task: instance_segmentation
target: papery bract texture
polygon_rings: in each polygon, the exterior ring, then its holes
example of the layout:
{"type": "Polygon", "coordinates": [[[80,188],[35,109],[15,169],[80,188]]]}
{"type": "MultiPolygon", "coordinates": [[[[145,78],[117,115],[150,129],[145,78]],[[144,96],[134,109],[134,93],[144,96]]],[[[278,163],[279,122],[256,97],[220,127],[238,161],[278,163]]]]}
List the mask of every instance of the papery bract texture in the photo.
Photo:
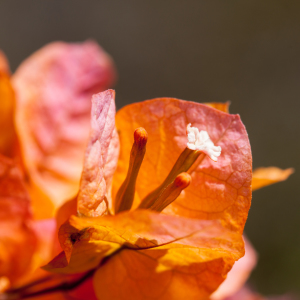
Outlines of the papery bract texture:
{"type": "Polygon", "coordinates": [[[32,215],[30,209],[30,199],[25,186],[20,168],[16,166],[14,162],[7,158],[0,156],[0,277],[4,276],[8,278],[10,284],[14,284],[19,278],[27,272],[30,267],[32,256],[37,247],[37,242],[35,234],[32,228],[32,215]]]}
{"type": "Polygon", "coordinates": [[[132,133],[138,126],[146,129],[149,137],[146,154],[137,180],[134,207],[136,207],[144,197],[162,183],[173,166],[180,154],[186,148],[186,127],[189,123],[201,130],[207,131],[214,144],[222,147],[222,153],[217,162],[213,162],[209,158],[202,154],[194,164],[189,171],[192,178],[190,186],[179,196],[177,200],[163,211],[164,213],[180,215],[193,218],[206,219],[221,219],[224,226],[241,233],[244,227],[251,201],[252,157],[247,133],[238,115],[231,115],[201,104],[168,98],[160,98],[134,104],[125,107],[116,113],[116,124],[120,139],[121,147],[120,158],[113,182],[113,195],[115,195],[126,175],[130,150],[133,140],[132,133]]]}
{"type": "Polygon", "coordinates": [[[130,212],[124,212],[114,216],[105,216],[97,218],[81,218],[72,216],[69,221],[61,227],[59,236],[64,251],[44,268],[49,271],[61,273],[79,273],[98,267],[104,258],[114,253],[96,272],[94,279],[96,293],[100,299],[136,299],[143,299],[143,295],[152,289],[156,293],[149,294],[147,298],[152,299],[167,299],[172,295],[174,299],[181,299],[183,291],[191,299],[197,296],[204,299],[222,282],[235,261],[244,254],[244,244],[240,234],[223,228],[217,220],[198,220],[166,215],[144,210],[138,210],[130,212]],[[186,288],[179,292],[181,284],[186,288]],[[119,288],[114,288],[117,283],[119,288]]]}
{"type": "Polygon", "coordinates": [[[243,242],[237,235],[219,225],[218,227],[213,221],[204,221],[202,225],[207,224],[200,230],[182,238],[178,238],[172,242],[155,247],[151,247],[133,251],[129,249],[124,250],[110,258],[107,262],[96,271],[94,278],[94,284],[96,293],[99,299],[185,299],[208,299],[211,292],[215,290],[224,279],[227,273],[230,269],[234,261],[242,255],[243,251],[243,242]],[[114,287],[117,283],[118,288],[114,287]]]}
{"type": "MultiPolygon", "coordinates": [[[[24,163],[29,174],[31,187],[40,190],[40,194],[32,191],[33,205],[36,198],[42,198],[43,194],[50,198],[54,209],[73,196],[78,192],[81,171],[84,158],[84,150],[87,144],[90,127],[90,116],[91,104],[90,100],[93,93],[102,91],[111,86],[115,78],[114,66],[110,58],[96,43],[90,41],[80,44],[69,44],[58,42],[50,44],[35,53],[22,63],[13,76],[13,85],[16,91],[17,105],[16,124],[21,146],[24,163]]],[[[54,214],[49,205],[48,212],[48,217],[54,214]]],[[[40,217],[47,217],[45,210],[40,217]]]]}
{"type": "Polygon", "coordinates": [[[91,132],[88,145],[86,151],[79,192],[77,209],[79,214],[87,216],[101,216],[108,210],[108,203],[107,198],[110,198],[110,187],[113,174],[116,168],[119,152],[119,143],[118,136],[115,129],[115,93],[112,89],[107,91],[93,95],[92,101],[91,120],[91,132]]]}

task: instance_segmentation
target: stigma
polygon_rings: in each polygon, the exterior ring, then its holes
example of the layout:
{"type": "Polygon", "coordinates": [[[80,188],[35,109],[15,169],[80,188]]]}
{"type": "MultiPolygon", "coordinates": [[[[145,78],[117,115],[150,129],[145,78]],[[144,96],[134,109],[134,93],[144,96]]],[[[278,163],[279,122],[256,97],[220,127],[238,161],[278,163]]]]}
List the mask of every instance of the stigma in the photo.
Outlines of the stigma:
{"type": "Polygon", "coordinates": [[[198,128],[194,127],[191,127],[191,124],[187,124],[187,139],[188,137],[187,148],[188,148],[192,150],[197,150],[202,152],[209,156],[213,161],[217,161],[217,158],[220,156],[221,152],[221,147],[219,146],[215,146],[213,142],[211,140],[207,132],[202,130],[199,132],[198,128]]]}

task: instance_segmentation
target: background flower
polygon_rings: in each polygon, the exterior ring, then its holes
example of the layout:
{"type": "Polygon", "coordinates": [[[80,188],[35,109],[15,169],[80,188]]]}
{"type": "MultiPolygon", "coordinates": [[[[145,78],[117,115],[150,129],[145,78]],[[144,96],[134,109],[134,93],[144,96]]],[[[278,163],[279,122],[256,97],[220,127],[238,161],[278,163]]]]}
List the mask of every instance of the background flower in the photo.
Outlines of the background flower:
{"type": "Polygon", "coordinates": [[[112,86],[116,76],[112,60],[95,42],[90,41],[80,44],[70,44],[58,42],[47,45],[35,53],[21,64],[12,77],[12,82],[16,95],[16,111],[15,122],[21,149],[22,158],[29,177],[29,186],[33,203],[35,217],[52,217],[56,208],[60,206],[67,200],[75,196],[78,191],[80,177],[85,149],[90,129],[90,116],[91,104],[90,100],[93,93],[101,91],[112,86]],[[41,209],[41,203],[44,198],[44,210],[41,209]]]}
{"type": "Polygon", "coordinates": [[[0,240],[0,261],[1,265],[0,282],[0,290],[18,286],[46,274],[45,271],[38,269],[51,258],[56,251],[57,242],[56,223],[54,216],[55,209],[65,201],[77,194],[84,155],[84,152],[90,129],[90,98],[95,89],[100,90],[111,84],[116,77],[112,61],[106,53],[93,41],[80,44],[59,43],[51,44],[43,48],[22,64],[18,72],[13,77],[14,86],[11,85],[8,63],[5,58],[4,54],[0,53],[0,88],[1,110],[0,151],[1,155],[0,204],[2,208],[0,240]]]}

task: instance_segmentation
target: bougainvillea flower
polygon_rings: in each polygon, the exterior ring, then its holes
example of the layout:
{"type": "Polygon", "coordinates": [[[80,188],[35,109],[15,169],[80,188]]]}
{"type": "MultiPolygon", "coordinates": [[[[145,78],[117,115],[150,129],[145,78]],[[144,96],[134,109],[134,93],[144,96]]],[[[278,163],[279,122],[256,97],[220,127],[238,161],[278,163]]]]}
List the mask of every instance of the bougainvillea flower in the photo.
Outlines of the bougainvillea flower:
{"type": "Polygon", "coordinates": [[[90,112],[91,106],[90,99],[93,93],[102,91],[111,86],[115,79],[115,73],[112,60],[96,43],[90,41],[80,44],[70,44],[58,42],[47,45],[35,53],[23,62],[12,77],[13,86],[15,90],[17,103],[16,112],[16,126],[21,148],[22,158],[30,180],[30,191],[33,203],[33,207],[35,216],[41,218],[53,216],[54,209],[77,193],[83,161],[85,149],[90,128],[90,112]],[[44,204],[44,210],[40,209],[42,199],[44,204]]]}
{"type": "MultiPolygon", "coordinates": [[[[107,161],[107,153],[113,137],[114,117],[107,108],[114,104],[114,91],[108,91],[94,96],[92,110],[92,132],[86,155],[80,188],[86,190],[81,198],[79,191],[78,206],[79,216],[73,216],[60,228],[59,237],[64,251],[44,268],[59,273],[78,273],[94,270],[94,285],[96,294],[99,299],[142,299],[146,297],[150,299],[181,299],[183,295],[190,299],[206,299],[222,282],[233,265],[244,253],[244,244],[242,234],[251,201],[251,153],[247,133],[238,116],[225,113],[201,104],[168,98],[156,99],[130,105],[120,110],[116,117],[116,126],[119,134],[121,150],[117,168],[112,181],[112,202],[109,195],[110,189],[105,185],[100,184],[105,178],[106,161],[111,167],[113,161],[107,161]],[[194,127],[207,132],[214,145],[222,147],[222,152],[216,163],[203,153],[198,153],[191,168],[186,171],[191,181],[189,185],[174,202],[167,206],[161,213],[145,209],[136,209],[145,197],[164,182],[173,167],[178,165],[183,153],[188,153],[187,160],[191,158],[192,150],[185,150],[187,143],[186,129],[189,122],[194,127]],[[130,149],[138,140],[133,141],[133,132],[142,126],[148,133],[147,149],[135,184],[134,200],[131,211],[127,210],[113,215],[116,196],[127,175],[129,159],[133,160],[139,153],[130,149]],[[101,159],[96,159],[96,153],[101,155],[101,159]],[[110,211],[110,215],[105,215],[106,211],[110,211]],[[103,123],[109,124],[103,127],[103,123]]],[[[179,170],[188,163],[184,159],[179,170]]]]}
{"type": "MultiPolygon", "coordinates": [[[[58,273],[75,273],[52,278],[60,283],[63,291],[68,285],[68,280],[75,280],[68,286],[75,289],[71,292],[60,291],[49,298],[65,299],[73,296],[95,298],[92,287],[93,281],[98,299],[114,298],[123,299],[127,297],[161,299],[189,297],[204,299],[219,286],[234,263],[243,255],[244,249],[241,235],[250,205],[251,155],[247,135],[239,117],[228,114],[228,104],[211,103],[207,106],[169,98],[157,99],[126,107],[117,114],[117,134],[114,121],[115,114],[114,91],[109,91],[93,96],[91,136],[88,141],[90,97],[93,92],[105,89],[114,79],[113,65],[109,57],[92,42],[81,45],[53,44],[39,51],[22,64],[12,79],[17,93],[17,108],[16,123],[25,169],[30,180],[29,186],[36,218],[43,218],[52,215],[53,208],[57,207],[69,198],[76,199],[63,205],[60,224],[73,212],[73,216],[60,229],[59,238],[64,251],[45,268],[58,273]],[[170,170],[182,163],[182,158],[187,160],[182,166],[186,172],[179,174],[173,182],[168,182],[170,170]],[[145,201],[149,195],[156,201],[150,208],[145,201]],[[118,162],[119,144],[119,135],[121,140],[121,154],[118,162]],[[84,161],[83,170],[79,187],[79,175],[84,161]],[[121,283],[119,289],[115,290],[115,282],[121,283]],[[118,206],[118,201],[125,202],[126,206],[118,206]],[[88,142],[88,146],[84,158],[84,146],[88,142]],[[141,140],[148,141],[146,149],[141,140]]],[[[55,226],[53,220],[33,221],[27,200],[28,219],[21,214],[14,216],[29,230],[18,235],[19,227],[9,222],[11,239],[6,242],[7,236],[3,235],[0,240],[11,245],[0,253],[2,257],[7,257],[5,272],[1,273],[0,285],[20,283],[19,278],[30,269],[35,269],[50,256],[55,226]],[[9,273],[19,247],[27,250],[19,257],[20,261],[26,260],[26,268],[9,273]],[[27,237],[28,231],[32,240],[31,247],[26,246],[31,240],[27,237]]],[[[9,83],[8,65],[0,54],[1,98],[7,99],[8,106],[5,125],[12,127],[13,91],[9,83]]],[[[5,150],[0,150],[10,156],[14,135],[6,138],[3,134],[5,150]]],[[[284,179],[279,172],[265,185],[284,179]]],[[[14,197],[14,191],[4,189],[4,199],[14,197]]],[[[18,184],[24,188],[24,182],[20,173],[18,184]]],[[[261,180],[270,175],[266,173],[257,177],[261,180]]],[[[10,211],[10,206],[4,201],[4,206],[10,211]]],[[[25,188],[23,197],[29,199],[25,188]]]]}
{"type": "MultiPolygon", "coordinates": [[[[50,260],[55,242],[56,223],[54,218],[48,219],[53,213],[55,206],[61,199],[53,199],[47,192],[47,184],[53,188],[54,193],[63,190],[69,191],[75,183],[67,176],[59,175],[45,167],[49,161],[57,161],[67,155],[63,150],[69,151],[68,159],[62,167],[73,170],[72,178],[78,177],[76,191],[77,193],[81,170],[75,166],[82,165],[84,154],[84,148],[87,141],[90,123],[90,97],[94,92],[103,90],[112,84],[115,78],[115,73],[112,59],[92,41],[80,44],[53,43],[41,49],[23,63],[13,76],[13,87],[10,81],[10,73],[8,64],[4,54],[0,54],[0,153],[13,160],[1,156],[0,201],[1,206],[0,255],[0,291],[13,286],[17,286],[43,276],[46,272],[38,268],[50,260]],[[18,125],[15,131],[15,121],[18,125]],[[17,104],[15,99],[17,93],[17,104]]],[[[64,197],[70,198],[74,193],[70,193],[64,197]]]]}

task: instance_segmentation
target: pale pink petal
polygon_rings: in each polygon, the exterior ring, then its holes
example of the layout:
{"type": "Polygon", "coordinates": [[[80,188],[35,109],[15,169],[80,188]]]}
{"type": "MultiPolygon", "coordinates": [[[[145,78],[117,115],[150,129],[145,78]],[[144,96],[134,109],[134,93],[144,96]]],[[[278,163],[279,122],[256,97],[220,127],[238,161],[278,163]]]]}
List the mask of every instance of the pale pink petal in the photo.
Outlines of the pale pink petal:
{"type": "Polygon", "coordinates": [[[78,191],[85,149],[90,129],[91,96],[95,93],[100,92],[111,86],[115,78],[115,73],[112,60],[95,42],[89,41],[84,43],[72,44],[58,42],[47,45],[24,61],[13,76],[13,85],[15,89],[17,101],[16,124],[21,146],[24,163],[29,175],[33,186],[37,186],[49,197],[56,208],[66,200],[76,195],[78,191]]]}
{"type": "Polygon", "coordinates": [[[248,239],[244,237],[245,247],[245,255],[235,263],[232,269],[228,274],[226,279],[214,293],[212,294],[211,299],[214,300],[220,300],[225,298],[234,294],[239,290],[240,290],[247,280],[251,272],[255,266],[257,261],[257,256],[255,251],[248,239]]]}
{"type": "Polygon", "coordinates": [[[266,300],[268,299],[264,297],[253,291],[249,288],[246,286],[245,286],[235,293],[235,294],[225,298],[222,300],[266,300]]]}
{"type": "Polygon", "coordinates": [[[107,91],[94,95],[92,99],[91,128],[91,133],[85,156],[84,166],[81,179],[80,190],[78,197],[78,204],[77,208],[79,213],[86,216],[100,216],[105,213],[108,208],[107,203],[107,193],[109,189],[107,182],[107,180],[110,185],[112,176],[116,167],[119,148],[117,145],[119,141],[116,139],[115,126],[115,93],[112,89],[107,91]]]}

